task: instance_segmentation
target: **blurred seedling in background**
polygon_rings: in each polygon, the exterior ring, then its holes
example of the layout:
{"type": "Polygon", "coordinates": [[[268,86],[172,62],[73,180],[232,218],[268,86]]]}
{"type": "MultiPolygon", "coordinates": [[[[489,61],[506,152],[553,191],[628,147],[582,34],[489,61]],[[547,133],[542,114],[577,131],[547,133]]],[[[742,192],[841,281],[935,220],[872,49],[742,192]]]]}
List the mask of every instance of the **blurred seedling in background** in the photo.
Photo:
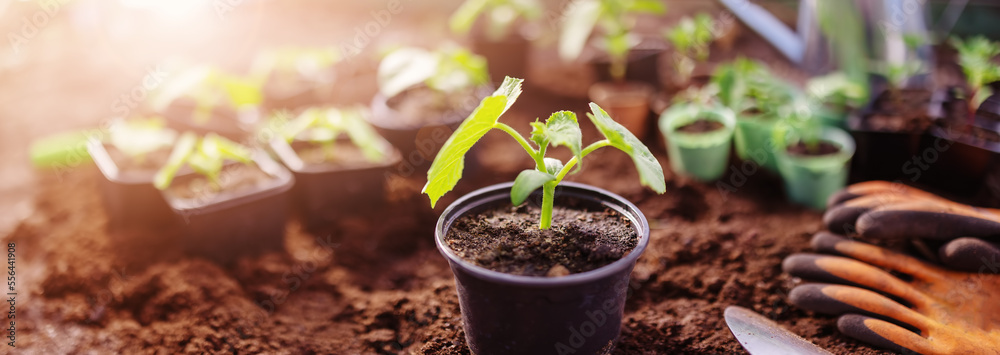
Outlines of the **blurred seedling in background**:
{"type": "Polygon", "coordinates": [[[213,188],[217,190],[221,188],[220,176],[226,161],[234,161],[245,164],[252,164],[252,158],[250,149],[211,132],[202,138],[190,132],[185,132],[177,141],[166,163],[154,178],[154,186],[158,189],[163,190],[167,189],[180,169],[186,164],[192,168],[195,172],[206,177],[213,188]]]}
{"type": "Polygon", "coordinates": [[[697,64],[707,62],[710,52],[710,45],[715,38],[713,30],[716,24],[712,17],[704,13],[699,13],[693,18],[687,16],[683,17],[675,27],[664,31],[664,37],[674,46],[673,59],[674,70],[679,76],[677,82],[681,84],[690,82],[697,64]]]}
{"type": "Polygon", "coordinates": [[[193,115],[193,121],[200,124],[206,123],[211,119],[213,109],[224,105],[228,105],[238,112],[257,108],[261,105],[263,98],[262,88],[265,79],[252,76],[244,77],[225,73],[217,69],[205,66],[190,69],[168,82],[155,92],[152,101],[154,109],[158,112],[164,112],[172,103],[181,98],[187,98],[193,100],[195,104],[193,115]]]}
{"type": "Polygon", "coordinates": [[[168,148],[176,141],[177,133],[165,127],[165,122],[160,118],[154,117],[143,119],[116,119],[110,124],[109,129],[108,143],[127,156],[132,158],[137,164],[143,163],[148,154],[161,149],[168,148]]]}
{"type": "Polygon", "coordinates": [[[467,0],[454,12],[449,21],[450,30],[455,34],[466,35],[471,31],[476,20],[481,17],[485,17],[485,33],[487,38],[493,41],[499,41],[510,35],[513,27],[517,20],[522,19],[529,21],[537,20],[542,15],[544,7],[539,0],[467,0]]]}
{"type": "Polygon", "coordinates": [[[466,119],[446,142],[436,157],[428,173],[428,181],[422,192],[429,195],[432,208],[441,196],[453,189],[462,176],[465,155],[476,142],[491,130],[498,129],[507,133],[514,138],[535,162],[535,168],[522,171],[515,180],[511,192],[511,201],[515,206],[523,203],[532,192],[541,187],[543,194],[539,229],[549,229],[552,224],[552,212],[556,186],[569,174],[579,171],[583,158],[599,148],[612,146],[631,156],[639,173],[640,182],[659,193],[665,192],[665,183],[662,168],[650,151],[631,133],[610,118],[606,112],[594,103],[589,104],[592,112],[587,115],[605,138],[583,148],[581,131],[575,113],[567,111],[554,112],[543,124],[537,120],[531,124],[533,129],[530,138],[526,139],[511,127],[497,121],[516,100],[521,93],[522,80],[508,77],[493,95],[484,99],[472,114],[466,119]],[[555,158],[545,157],[549,147],[567,147],[575,155],[565,163],[555,158]]]}
{"type": "MultiPolygon", "coordinates": [[[[366,108],[360,107],[342,109],[334,108],[308,108],[293,119],[281,125],[280,134],[283,139],[290,143],[297,140],[312,143],[321,146],[327,160],[335,160],[337,155],[336,142],[346,136],[356,146],[360,149],[365,158],[371,162],[382,162],[388,154],[388,143],[365,121],[364,117],[367,113],[366,108]]],[[[275,116],[276,121],[281,119],[275,116]]]]}
{"type": "Polygon", "coordinates": [[[973,119],[978,108],[987,98],[993,94],[993,90],[987,85],[1000,80],[1000,66],[993,62],[993,58],[1000,54],[1000,45],[987,39],[983,36],[977,36],[964,40],[953,36],[949,42],[958,50],[958,61],[965,75],[969,91],[966,100],[969,107],[969,121],[973,119]]]}
{"type": "Polygon", "coordinates": [[[633,33],[637,15],[642,14],[653,14],[658,15],[666,13],[666,8],[662,1],[656,0],[578,0],[568,5],[564,17],[563,26],[560,31],[559,54],[564,61],[571,61],[579,58],[592,33],[599,28],[602,39],[601,44],[610,58],[610,73],[612,78],[619,82],[624,81],[626,75],[629,52],[639,41],[633,33]]]}
{"type": "Polygon", "coordinates": [[[251,74],[254,81],[262,83],[272,81],[283,87],[294,85],[297,80],[306,79],[322,83],[329,83],[335,81],[333,67],[342,60],[342,54],[337,50],[332,48],[292,47],[286,47],[266,51],[256,57],[252,65],[251,74]]]}
{"type": "Polygon", "coordinates": [[[839,113],[847,112],[853,109],[861,107],[867,99],[867,91],[863,84],[852,80],[849,76],[842,72],[834,72],[824,76],[812,78],[806,83],[806,93],[815,99],[821,102],[828,108],[834,110],[839,113]]]}
{"type": "Polygon", "coordinates": [[[486,85],[490,81],[486,60],[482,57],[474,54],[464,48],[452,46],[446,46],[434,51],[413,47],[402,47],[394,49],[388,52],[380,64],[377,77],[380,92],[388,98],[393,97],[411,88],[422,84],[437,92],[445,94],[453,93],[486,85]]]}

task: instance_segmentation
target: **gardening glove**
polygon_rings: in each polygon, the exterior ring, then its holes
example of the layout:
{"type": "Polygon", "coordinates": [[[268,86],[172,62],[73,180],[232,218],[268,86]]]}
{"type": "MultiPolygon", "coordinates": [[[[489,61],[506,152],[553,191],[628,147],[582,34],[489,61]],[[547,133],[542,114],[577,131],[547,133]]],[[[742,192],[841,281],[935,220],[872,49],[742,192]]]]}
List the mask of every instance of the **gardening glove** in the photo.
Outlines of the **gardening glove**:
{"type": "Polygon", "coordinates": [[[1000,354],[1000,304],[995,299],[1000,293],[1000,275],[949,271],[913,258],[865,243],[854,241],[826,232],[822,232],[813,237],[812,245],[817,251],[842,255],[800,254],[791,255],[783,261],[783,271],[798,277],[827,283],[809,283],[794,287],[789,296],[790,302],[798,307],[821,313],[840,316],[837,322],[838,328],[843,334],[873,345],[904,353],[908,351],[925,354],[1000,354]],[[906,282],[892,273],[909,275],[906,282]]]}
{"type": "Polygon", "coordinates": [[[938,251],[942,263],[956,270],[979,271],[984,260],[993,261],[1000,260],[1000,247],[990,242],[1000,241],[1000,211],[991,209],[979,208],[957,203],[927,192],[900,184],[881,181],[873,181],[854,184],[830,197],[828,210],[824,216],[824,222],[829,230],[839,233],[857,232],[863,238],[895,238],[928,239],[948,242],[938,251]]]}

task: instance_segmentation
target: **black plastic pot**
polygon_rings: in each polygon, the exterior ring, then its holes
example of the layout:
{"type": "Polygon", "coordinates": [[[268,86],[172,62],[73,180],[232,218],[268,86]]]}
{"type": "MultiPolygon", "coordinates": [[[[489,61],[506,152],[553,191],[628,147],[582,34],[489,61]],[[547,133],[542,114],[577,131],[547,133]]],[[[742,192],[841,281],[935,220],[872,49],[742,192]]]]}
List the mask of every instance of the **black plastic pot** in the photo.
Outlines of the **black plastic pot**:
{"type": "Polygon", "coordinates": [[[445,236],[453,222],[462,216],[480,211],[499,204],[510,204],[511,182],[491,186],[471,192],[450,205],[443,213],[436,226],[435,238],[438,249],[448,260],[455,276],[466,338],[471,351],[478,354],[607,354],[613,350],[621,330],[621,323],[631,270],[649,242],[649,225],[640,210],[622,197],[601,189],[577,183],[563,183],[557,187],[555,204],[567,198],[576,199],[595,209],[610,208],[629,218],[637,230],[640,240],[633,251],[618,261],[591,271],[555,278],[520,276],[497,272],[474,265],[455,255],[445,243],[445,236]]]}
{"type": "MultiPolygon", "coordinates": [[[[437,153],[453,132],[472,112],[478,105],[479,101],[493,92],[492,88],[482,88],[477,90],[474,98],[470,98],[467,106],[444,117],[440,117],[412,119],[404,119],[405,114],[391,107],[388,103],[388,98],[381,94],[376,94],[371,103],[371,115],[367,116],[370,124],[375,127],[378,133],[396,147],[400,153],[406,171],[415,170],[423,170],[431,164],[437,153]],[[410,125],[402,122],[438,122],[433,124],[410,125]]],[[[466,168],[475,166],[477,162],[473,153],[466,157],[466,168]]]]}
{"type": "Polygon", "coordinates": [[[294,175],[293,197],[307,229],[315,231],[328,227],[337,216],[345,214],[355,214],[369,212],[380,206],[384,206],[385,177],[400,160],[399,154],[394,149],[387,160],[379,164],[356,168],[348,168],[317,164],[306,164],[299,157],[294,149],[305,143],[299,142],[288,143],[280,138],[270,142],[270,147],[277,157],[294,175]]]}
{"type": "Polygon", "coordinates": [[[169,207],[158,189],[152,185],[156,170],[142,171],[124,171],[120,169],[111,157],[103,143],[97,140],[90,140],[87,146],[88,150],[103,178],[98,182],[103,205],[109,218],[108,225],[110,229],[150,229],[155,230],[172,224],[177,221],[177,217],[169,207]]]}
{"type": "MultiPolygon", "coordinates": [[[[885,180],[890,181],[910,179],[905,167],[913,163],[913,159],[920,153],[921,142],[925,135],[926,131],[886,131],[873,129],[865,124],[866,117],[874,111],[873,106],[877,98],[873,98],[871,102],[859,111],[849,114],[847,123],[848,129],[856,143],[856,154],[852,160],[850,183],[873,180],[885,180]]],[[[936,92],[932,96],[927,108],[929,117],[940,117],[942,100],[944,100],[943,93],[936,92]]]]}
{"type": "MultiPolygon", "coordinates": [[[[915,162],[906,167],[912,176],[920,176],[915,181],[935,187],[945,192],[963,197],[975,197],[989,192],[987,177],[994,171],[1000,171],[1000,142],[974,138],[978,132],[992,132],[995,136],[1000,130],[1000,95],[994,95],[984,102],[978,110],[972,124],[950,125],[934,125],[923,140],[915,162]]],[[[953,104],[965,105],[964,100],[953,104]]]]}
{"type": "MultiPolygon", "coordinates": [[[[169,189],[163,192],[163,197],[176,214],[183,218],[185,237],[181,241],[188,253],[204,257],[225,264],[230,263],[240,256],[257,254],[265,251],[283,249],[283,239],[287,218],[287,193],[292,187],[295,181],[291,173],[272,159],[264,151],[254,151],[253,160],[260,169],[273,178],[263,184],[234,191],[224,191],[208,198],[183,198],[173,195],[169,189]]],[[[174,183],[182,183],[200,176],[193,174],[175,178],[174,183]]]]}
{"type": "Polygon", "coordinates": [[[510,35],[500,40],[493,41],[483,34],[472,36],[472,50],[473,52],[486,58],[491,79],[494,84],[498,85],[503,82],[505,76],[509,76],[517,78],[525,78],[527,73],[527,64],[531,44],[527,39],[520,35],[510,35]]]}

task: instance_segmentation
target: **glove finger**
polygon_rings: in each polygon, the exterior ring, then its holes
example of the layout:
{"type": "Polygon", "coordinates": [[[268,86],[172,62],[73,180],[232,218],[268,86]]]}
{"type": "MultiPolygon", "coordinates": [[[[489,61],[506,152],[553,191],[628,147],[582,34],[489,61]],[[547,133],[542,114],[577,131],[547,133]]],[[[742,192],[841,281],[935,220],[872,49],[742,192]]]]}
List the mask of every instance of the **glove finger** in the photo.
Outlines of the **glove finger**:
{"type": "Polygon", "coordinates": [[[890,321],[894,321],[901,325],[907,325],[913,329],[926,330],[931,326],[931,321],[924,316],[880,294],[862,288],[841,285],[812,283],[794,287],[788,296],[791,303],[801,308],[829,315],[840,315],[849,313],[862,314],[890,321]]]}
{"type": "Polygon", "coordinates": [[[845,314],[838,319],[837,324],[839,331],[845,335],[876,346],[901,353],[911,353],[930,354],[939,353],[931,342],[922,336],[891,323],[878,319],[856,314],[845,314]]]}
{"type": "Polygon", "coordinates": [[[955,270],[970,272],[1000,273],[1000,246],[975,238],[960,238],[948,243],[939,250],[939,256],[942,263],[955,270]]]}
{"type": "Polygon", "coordinates": [[[961,237],[993,238],[1000,235],[1000,219],[967,206],[954,204],[949,206],[940,203],[923,201],[917,201],[894,204],[876,208],[858,217],[856,225],[857,231],[861,236],[876,238],[896,238],[949,240],[961,237]]]}
{"type": "Polygon", "coordinates": [[[863,196],[879,194],[894,195],[914,198],[935,199],[944,199],[938,196],[922,190],[907,186],[902,184],[885,181],[868,181],[851,185],[832,195],[828,200],[827,206],[831,207],[863,196]]]}
{"type": "Polygon", "coordinates": [[[797,254],[787,257],[783,262],[783,270],[794,276],[809,280],[862,287],[898,298],[918,307],[926,305],[931,301],[926,296],[898,278],[883,270],[853,259],[835,256],[812,254],[797,254]]]}
{"type": "Polygon", "coordinates": [[[814,249],[820,252],[838,254],[856,259],[862,262],[878,267],[907,274],[919,279],[929,281],[941,281],[945,279],[943,270],[918,259],[869,244],[851,240],[828,232],[820,232],[813,237],[811,244],[814,249]]]}
{"type": "Polygon", "coordinates": [[[856,223],[858,218],[867,212],[877,208],[890,208],[890,206],[901,203],[915,201],[911,198],[897,194],[875,194],[873,195],[864,195],[829,208],[823,217],[824,224],[828,230],[837,233],[847,234],[856,231],[856,223]]]}

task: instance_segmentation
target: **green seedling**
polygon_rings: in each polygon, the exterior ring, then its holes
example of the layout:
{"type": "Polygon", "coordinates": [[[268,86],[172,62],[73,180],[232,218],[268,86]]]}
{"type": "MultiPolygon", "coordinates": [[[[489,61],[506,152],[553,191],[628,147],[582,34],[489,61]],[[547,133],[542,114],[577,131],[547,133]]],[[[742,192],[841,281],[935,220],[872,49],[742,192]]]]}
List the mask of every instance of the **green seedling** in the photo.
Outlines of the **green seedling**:
{"type": "Polygon", "coordinates": [[[428,172],[428,181],[421,192],[428,194],[432,208],[442,195],[453,189],[462,176],[465,155],[476,142],[491,130],[498,129],[512,136],[535,162],[535,168],[523,171],[517,176],[511,191],[511,201],[515,206],[523,203],[531,193],[540,187],[544,190],[539,229],[549,229],[552,224],[552,211],[556,186],[570,173],[578,171],[583,158],[599,148],[611,146],[617,148],[631,156],[639,173],[640,182],[659,193],[665,192],[665,182],[662,168],[654,156],[633,134],[611,119],[607,113],[594,103],[589,104],[593,114],[587,113],[590,119],[605,138],[584,147],[577,117],[573,112],[563,111],[554,113],[543,123],[536,120],[531,125],[533,129],[530,139],[526,139],[511,127],[498,121],[520,95],[523,80],[507,77],[493,95],[482,100],[478,107],[459,127],[446,142],[435,158],[428,172]],[[573,157],[565,163],[555,158],[545,157],[549,147],[565,146],[573,153],[573,157]]]}
{"type": "Polygon", "coordinates": [[[925,71],[924,65],[920,61],[914,60],[909,60],[899,63],[877,62],[873,63],[871,68],[874,73],[879,74],[885,77],[889,88],[889,92],[894,98],[898,98],[901,89],[905,87],[909,79],[916,75],[925,71]]]}
{"type": "Polygon", "coordinates": [[[702,63],[708,60],[711,42],[715,39],[713,31],[715,23],[712,17],[703,13],[699,13],[693,18],[685,16],[675,27],[664,32],[664,36],[674,47],[673,59],[675,71],[679,74],[680,82],[685,83],[689,82],[697,63],[702,63]]]}
{"type": "Polygon", "coordinates": [[[523,19],[531,21],[537,20],[543,12],[543,7],[539,0],[466,0],[450,18],[449,25],[452,32],[461,35],[468,34],[477,18],[481,16],[486,16],[486,37],[493,41],[498,41],[510,35],[511,28],[518,19],[523,19]]]}
{"type": "Polygon", "coordinates": [[[968,99],[970,121],[972,120],[979,106],[993,93],[988,84],[1000,80],[1000,67],[992,61],[1000,52],[1000,45],[987,39],[984,35],[963,40],[954,36],[950,42],[958,51],[959,61],[964,73],[971,92],[968,99]]]}
{"type": "Polygon", "coordinates": [[[435,51],[429,51],[421,48],[409,47],[402,47],[390,51],[380,63],[377,76],[380,92],[390,98],[412,87],[422,84],[433,90],[443,93],[453,93],[457,91],[486,85],[490,81],[486,60],[482,57],[474,54],[464,48],[454,47],[444,47],[435,51]]]}
{"type": "Polygon", "coordinates": [[[766,67],[756,61],[741,57],[732,62],[718,66],[712,76],[711,83],[718,87],[719,92],[717,96],[720,103],[736,112],[741,112],[754,106],[754,98],[760,97],[760,83],[762,79],[770,77],[766,67]]]}
{"type": "MultiPolygon", "coordinates": [[[[329,108],[310,108],[305,110],[293,119],[281,125],[280,133],[282,138],[289,142],[296,140],[310,142],[322,146],[326,159],[333,159],[337,153],[335,146],[336,141],[344,136],[348,137],[354,145],[360,149],[365,158],[372,162],[380,162],[384,160],[387,154],[387,144],[365,120],[366,109],[361,107],[347,109],[329,108]]],[[[275,117],[274,120],[282,121],[281,117],[275,117]]]]}
{"type": "Polygon", "coordinates": [[[783,105],[777,107],[778,114],[781,119],[777,125],[773,133],[773,138],[775,142],[786,142],[789,137],[795,137],[806,145],[807,150],[814,152],[818,151],[820,140],[820,136],[822,129],[822,123],[819,118],[815,113],[819,108],[820,104],[814,98],[804,95],[795,95],[783,105]]]}
{"type": "Polygon", "coordinates": [[[563,17],[563,26],[560,32],[559,53],[561,58],[567,62],[579,58],[588,40],[597,27],[601,28],[604,48],[610,58],[610,74],[615,81],[623,81],[626,76],[628,53],[638,42],[632,32],[635,26],[637,14],[664,14],[666,9],[662,1],[658,0],[578,0],[567,6],[566,12],[563,17]]]}
{"type": "Polygon", "coordinates": [[[237,110],[241,110],[258,107],[263,101],[262,87],[265,80],[256,76],[243,77],[230,74],[208,67],[199,67],[186,71],[154,93],[152,102],[156,110],[162,112],[173,102],[178,99],[184,97],[194,99],[196,106],[193,115],[194,121],[200,124],[204,124],[210,120],[212,110],[216,107],[226,104],[237,110]]]}
{"type": "Polygon", "coordinates": [[[254,60],[251,72],[254,79],[260,82],[265,82],[270,76],[274,76],[279,80],[291,80],[295,78],[308,78],[318,81],[332,81],[331,69],[343,58],[338,50],[331,48],[303,48],[287,47],[264,52],[254,60]]]}
{"type": "Polygon", "coordinates": [[[220,177],[225,161],[235,161],[246,164],[252,163],[251,153],[249,149],[218,135],[211,133],[200,139],[194,133],[186,132],[178,139],[166,163],[154,178],[154,185],[157,189],[164,190],[168,188],[179,170],[186,164],[196,172],[206,177],[214,188],[218,189],[220,185],[220,177]]]}
{"type": "Polygon", "coordinates": [[[109,126],[109,138],[108,142],[118,150],[140,163],[145,160],[146,155],[159,149],[171,146],[176,139],[177,135],[175,131],[166,128],[163,120],[159,118],[148,118],[150,119],[116,120],[109,126]]]}
{"type": "Polygon", "coordinates": [[[867,90],[863,84],[853,80],[844,72],[835,72],[824,76],[810,79],[807,83],[806,90],[807,94],[819,101],[825,103],[827,106],[840,112],[846,112],[853,108],[861,107],[867,99],[867,90]]]}

